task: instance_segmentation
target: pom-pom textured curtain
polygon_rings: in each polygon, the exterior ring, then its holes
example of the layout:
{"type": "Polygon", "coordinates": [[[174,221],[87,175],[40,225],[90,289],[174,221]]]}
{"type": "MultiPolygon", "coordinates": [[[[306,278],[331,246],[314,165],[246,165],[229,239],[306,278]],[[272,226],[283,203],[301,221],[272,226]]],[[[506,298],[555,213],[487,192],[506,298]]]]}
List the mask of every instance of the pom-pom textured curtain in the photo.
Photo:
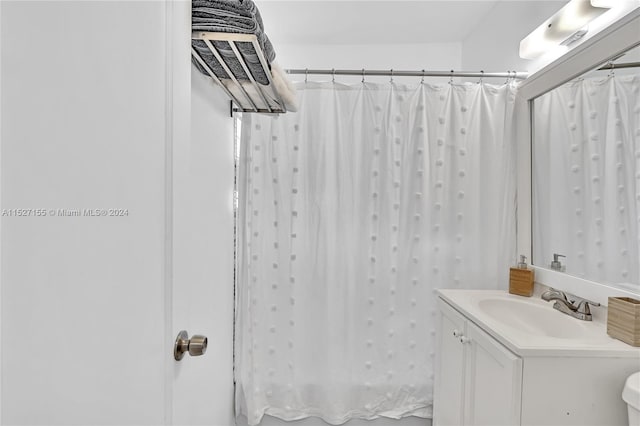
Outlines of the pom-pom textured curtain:
{"type": "Polygon", "coordinates": [[[299,85],[300,111],[279,116],[245,114],[242,118],[238,187],[239,192],[236,333],[236,410],[255,426],[265,414],[289,420],[317,416],[334,425],[355,418],[432,416],[437,288],[505,288],[510,264],[515,258],[515,142],[512,128],[515,91],[511,85],[495,86],[477,83],[410,86],[366,83],[355,85],[310,82],[299,85]]]}

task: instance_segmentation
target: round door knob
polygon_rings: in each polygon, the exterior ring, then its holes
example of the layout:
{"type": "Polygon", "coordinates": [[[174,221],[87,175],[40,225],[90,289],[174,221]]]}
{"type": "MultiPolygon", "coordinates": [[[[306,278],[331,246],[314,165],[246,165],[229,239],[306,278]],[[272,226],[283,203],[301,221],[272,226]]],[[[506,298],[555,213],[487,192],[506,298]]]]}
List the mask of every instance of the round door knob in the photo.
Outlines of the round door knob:
{"type": "Polygon", "coordinates": [[[206,352],[208,340],[207,337],[200,335],[195,335],[190,338],[188,348],[189,354],[192,356],[198,356],[202,355],[206,352]]]}
{"type": "Polygon", "coordinates": [[[463,344],[467,344],[471,342],[471,339],[465,336],[461,336],[460,338],[460,342],[463,344]]]}
{"type": "Polygon", "coordinates": [[[174,360],[179,361],[183,358],[185,353],[187,352],[192,356],[198,356],[203,355],[206,351],[208,343],[208,340],[206,336],[198,335],[194,335],[189,340],[188,333],[184,330],[179,332],[174,345],[174,360]]]}
{"type": "Polygon", "coordinates": [[[454,337],[458,337],[462,336],[462,333],[456,329],[453,330],[453,335],[454,337]]]}

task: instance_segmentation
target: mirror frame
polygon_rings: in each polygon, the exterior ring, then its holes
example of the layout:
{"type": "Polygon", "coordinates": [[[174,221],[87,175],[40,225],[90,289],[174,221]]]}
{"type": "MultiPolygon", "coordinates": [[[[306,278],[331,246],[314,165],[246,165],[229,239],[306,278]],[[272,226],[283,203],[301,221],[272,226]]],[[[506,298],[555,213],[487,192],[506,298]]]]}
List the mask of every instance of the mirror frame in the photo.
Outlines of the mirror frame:
{"type": "MultiPolygon", "coordinates": [[[[622,53],[640,44],[640,6],[620,19],[533,74],[520,85],[516,99],[517,137],[517,244],[518,254],[523,254],[532,259],[532,144],[534,139],[531,125],[533,118],[533,99],[589,71],[622,53]]],[[[536,283],[555,288],[607,305],[609,297],[640,297],[640,290],[636,293],[533,265],[536,283]]]]}

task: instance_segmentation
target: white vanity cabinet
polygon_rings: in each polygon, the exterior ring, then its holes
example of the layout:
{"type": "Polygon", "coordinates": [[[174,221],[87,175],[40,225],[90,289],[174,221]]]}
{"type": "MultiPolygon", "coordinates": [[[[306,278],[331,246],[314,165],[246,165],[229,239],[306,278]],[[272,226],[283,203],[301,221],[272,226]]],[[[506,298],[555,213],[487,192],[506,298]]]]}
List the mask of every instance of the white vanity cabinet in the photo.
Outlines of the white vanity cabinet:
{"type": "Polygon", "coordinates": [[[438,339],[439,347],[434,408],[434,426],[489,425],[515,425],[520,423],[520,399],[522,376],[522,359],[515,355],[445,302],[440,299],[440,330],[438,339]]]}
{"type": "Polygon", "coordinates": [[[640,369],[640,350],[606,336],[606,328],[603,323],[580,321],[566,316],[538,298],[524,298],[501,291],[485,290],[439,290],[440,327],[438,332],[434,400],[434,426],[498,426],[502,425],[545,426],[627,426],[627,412],[621,394],[626,378],[640,369]]]}

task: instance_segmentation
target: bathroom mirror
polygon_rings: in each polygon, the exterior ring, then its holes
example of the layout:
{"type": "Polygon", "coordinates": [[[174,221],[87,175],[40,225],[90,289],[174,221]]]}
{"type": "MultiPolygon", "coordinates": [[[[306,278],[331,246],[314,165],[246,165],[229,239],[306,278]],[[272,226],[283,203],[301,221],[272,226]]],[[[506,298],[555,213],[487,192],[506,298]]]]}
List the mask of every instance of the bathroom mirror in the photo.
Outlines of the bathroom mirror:
{"type": "Polygon", "coordinates": [[[568,274],[635,292],[640,291],[640,46],[636,46],[608,62],[534,99],[532,109],[532,262],[539,267],[550,268],[555,254],[560,254],[561,270],[568,274]]]}

